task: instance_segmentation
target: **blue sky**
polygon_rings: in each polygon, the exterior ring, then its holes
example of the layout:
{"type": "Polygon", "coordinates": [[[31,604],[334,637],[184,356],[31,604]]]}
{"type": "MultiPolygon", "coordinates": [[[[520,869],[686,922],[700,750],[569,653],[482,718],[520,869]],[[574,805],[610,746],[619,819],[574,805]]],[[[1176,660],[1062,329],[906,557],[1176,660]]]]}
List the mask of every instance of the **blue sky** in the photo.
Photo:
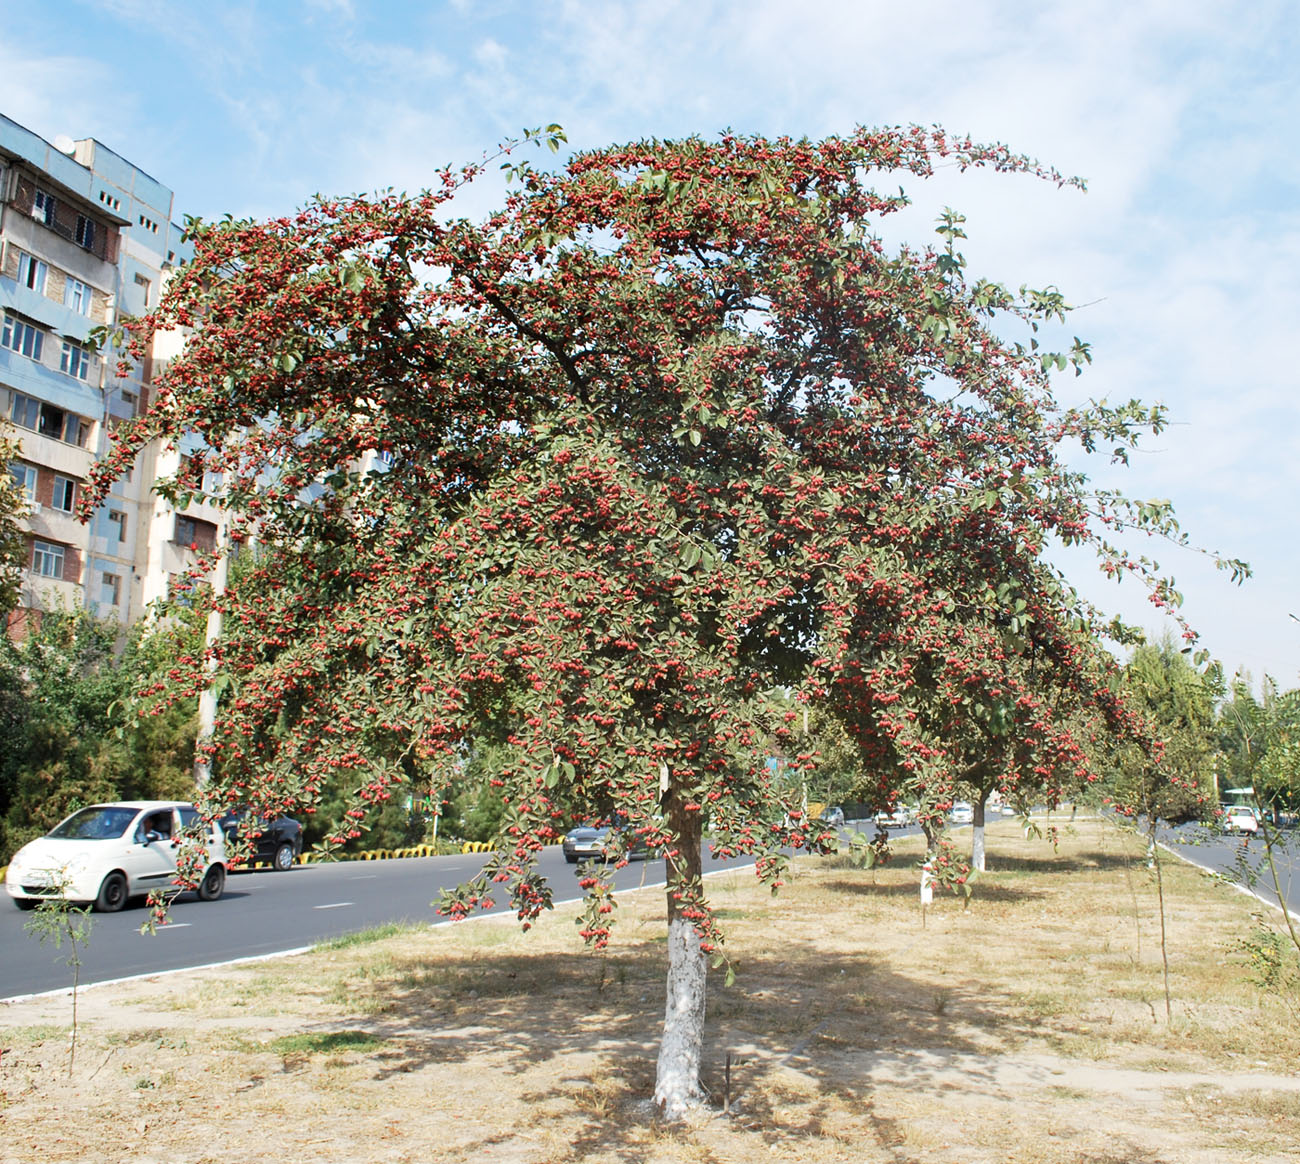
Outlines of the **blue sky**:
{"type": "MultiPolygon", "coordinates": [[[[1093,343],[1094,367],[1080,380],[1062,378],[1062,395],[1165,401],[1175,422],[1119,475],[1103,463],[1087,466],[1104,483],[1138,496],[1171,498],[1194,542],[1249,560],[1256,576],[1238,589],[1195,554],[1146,546],[1178,583],[1205,645],[1227,665],[1300,687],[1300,554],[1300,373],[1293,349],[1300,319],[1300,158],[1293,144],[1300,113],[1300,6],[1288,1],[1131,0],[1028,4],[1021,0],[802,0],[599,2],[595,0],[449,0],[446,4],[352,0],[172,0],[47,0],[42,5],[6,3],[0,45],[0,111],[47,138],[94,136],[176,190],[178,214],[282,214],[312,194],[421,188],[441,163],[470,161],[523,127],[559,121],[577,148],[642,137],[734,130],[819,136],[864,124],[930,123],[1010,145],[1089,181],[1086,195],[1018,178],[947,174],[915,194],[906,233],[925,242],[937,209],[948,203],[967,214],[971,270],[1013,285],[1055,283],[1078,305],[1069,329],[1093,343]]],[[[1132,581],[1115,586],[1075,576],[1091,598],[1149,628],[1159,627],[1132,581]]],[[[475,190],[468,212],[494,205],[497,191],[490,182],[475,190]]]]}

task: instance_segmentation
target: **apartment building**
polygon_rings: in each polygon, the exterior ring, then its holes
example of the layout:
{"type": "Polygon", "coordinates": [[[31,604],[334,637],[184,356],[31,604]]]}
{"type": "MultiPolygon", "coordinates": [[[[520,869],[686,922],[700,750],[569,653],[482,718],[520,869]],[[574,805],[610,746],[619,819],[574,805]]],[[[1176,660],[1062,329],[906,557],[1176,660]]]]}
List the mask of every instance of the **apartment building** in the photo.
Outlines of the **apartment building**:
{"type": "Polygon", "coordinates": [[[173,218],[174,192],[95,139],[56,138],[53,144],[0,114],[0,410],[19,438],[20,453],[8,469],[28,495],[27,556],[19,607],[9,618],[8,633],[21,637],[30,620],[44,610],[82,606],[125,627],[142,616],[217,533],[217,511],[197,503],[179,514],[153,492],[153,481],[175,469],[189,448],[149,449],[129,476],[119,481],[87,525],[74,515],[93,460],[107,450],[111,428],[148,407],[151,381],[175,352],[175,337],[163,337],[149,361],[120,378],[113,363],[86,345],[91,330],[152,307],[169,273],[191,255],[173,218]]]}

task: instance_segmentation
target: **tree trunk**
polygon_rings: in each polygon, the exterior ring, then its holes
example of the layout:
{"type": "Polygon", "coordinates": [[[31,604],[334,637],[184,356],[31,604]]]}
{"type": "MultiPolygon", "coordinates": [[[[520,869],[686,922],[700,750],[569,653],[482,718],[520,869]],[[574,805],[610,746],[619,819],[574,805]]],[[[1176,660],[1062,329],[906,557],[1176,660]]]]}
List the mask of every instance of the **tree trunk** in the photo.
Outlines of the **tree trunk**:
{"type": "Polygon", "coordinates": [[[703,1095],[699,1082],[706,1000],[707,959],[691,921],[681,913],[684,903],[674,897],[674,887],[686,884],[698,885],[701,874],[702,827],[699,812],[685,812],[675,795],[667,806],[672,829],[679,839],[679,856],[667,859],[668,962],[665,1019],[657,1067],[655,1102],[665,1119],[680,1119],[703,1095]]]}
{"type": "Polygon", "coordinates": [[[972,847],[971,864],[973,869],[984,873],[986,864],[985,831],[986,805],[991,792],[983,791],[975,800],[973,804],[972,839],[972,847]]]}

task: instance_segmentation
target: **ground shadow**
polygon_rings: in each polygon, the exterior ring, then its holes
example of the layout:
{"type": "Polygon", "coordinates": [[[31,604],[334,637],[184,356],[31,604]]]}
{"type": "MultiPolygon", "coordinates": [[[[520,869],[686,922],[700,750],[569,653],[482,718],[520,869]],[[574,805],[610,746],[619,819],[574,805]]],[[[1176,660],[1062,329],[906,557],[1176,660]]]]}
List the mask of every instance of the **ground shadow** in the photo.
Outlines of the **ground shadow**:
{"type": "MultiPolygon", "coordinates": [[[[346,996],[367,1016],[359,1025],[386,1045],[369,1057],[379,1081],[434,1065],[471,1063],[489,1048],[501,1071],[518,1076],[547,1061],[553,1063],[554,1085],[525,1097],[539,1122],[552,1110],[585,1113],[585,1126],[571,1141],[573,1159],[642,1160],[664,1001],[662,943],[647,941],[601,956],[477,952],[472,956],[397,958],[395,980],[347,983],[346,996]]],[[[820,1137],[834,1111],[851,1106],[870,1122],[882,1148],[903,1142],[903,1132],[873,1109],[871,1079],[845,1071],[835,1051],[848,1045],[859,1051],[929,1048],[975,1060],[990,1033],[1014,1042],[1033,1033],[1033,1025],[1013,1016],[1009,1000],[990,995],[986,986],[955,976],[942,990],[900,974],[870,955],[807,955],[798,943],[746,961],[733,988],[710,976],[707,1047],[701,1078],[717,1111],[729,1105],[731,1116],[770,1145],[820,1137]],[[813,1084],[820,1096],[804,1097],[795,1122],[782,1098],[781,1072],[788,1067],[813,1084]]]]}
{"type": "Polygon", "coordinates": [[[995,854],[989,857],[990,873],[1067,875],[1074,872],[1091,871],[1119,871],[1133,868],[1133,858],[1120,852],[1093,850],[1087,852],[1037,857],[995,854]]]}
{"type": "MultiPolygon", "coordinates": [[[[827,888],[855,898],[874,898],[888,900],[917,899],[919,895],[919,874],[918,879],[903,884],[896,881],[876,882],[848,877],[826,882],[827,888]]],[[[1036,899],[1044,894],[1025,886],[999,884],[982,876],[973,884],[969,908],[977,908],[980,902],[1016,903],[1036,899]]],[[[950,891],[935,889],[936,897],[950,891]]]]}

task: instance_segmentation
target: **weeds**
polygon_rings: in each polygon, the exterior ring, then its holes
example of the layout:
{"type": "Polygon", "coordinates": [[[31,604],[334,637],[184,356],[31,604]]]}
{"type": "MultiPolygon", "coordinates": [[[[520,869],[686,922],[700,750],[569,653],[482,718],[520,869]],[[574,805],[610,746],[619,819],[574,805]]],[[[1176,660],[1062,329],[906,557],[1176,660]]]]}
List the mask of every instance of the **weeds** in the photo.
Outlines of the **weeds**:
{"type": "Polygon", "coordinates": [[[52,881],[53,895],[40,900],[23,926],[43,944],[49,939],[58,950],[66,942],[70,950],[63,960],[72,972],[72,1011],[69,1037],[68,1076],[73,1074],[78,1036],[78,1011],[81,952],[88,943],[92,924],[89,906],[78,905],[66,899],[67,884],[65,879],[52,881]]]}
{"type": "Polygon", "coordinates": [[[1293,945],[1274,929],[1264,924],[1257,914],[1254,919],[1254,926],[1249,935],[1236,941],[1234,948],[1244,962],[1249,980],[1266,992],[1277,997],[1295,1014],[1300,998],[1300,959],[1293,945]]]}
{"type": "Polygon", "coordinates": [[[282,1037],[269,1044],[266,1049],[283,1056],[292,1055],[307,1055],[345,1051],[363,1053],[379,1049],[386,1045],[386,1040],[363,1030],[344,1030],[332,1032],[302,1033],[282,1037]]]}
{"type": "Polygon", "coordinates": [[[315,952],[324,952],[344,950],[427,929],[429,927],[407,922],[391,922],[323,941],[312,947],[315,952]]]}

